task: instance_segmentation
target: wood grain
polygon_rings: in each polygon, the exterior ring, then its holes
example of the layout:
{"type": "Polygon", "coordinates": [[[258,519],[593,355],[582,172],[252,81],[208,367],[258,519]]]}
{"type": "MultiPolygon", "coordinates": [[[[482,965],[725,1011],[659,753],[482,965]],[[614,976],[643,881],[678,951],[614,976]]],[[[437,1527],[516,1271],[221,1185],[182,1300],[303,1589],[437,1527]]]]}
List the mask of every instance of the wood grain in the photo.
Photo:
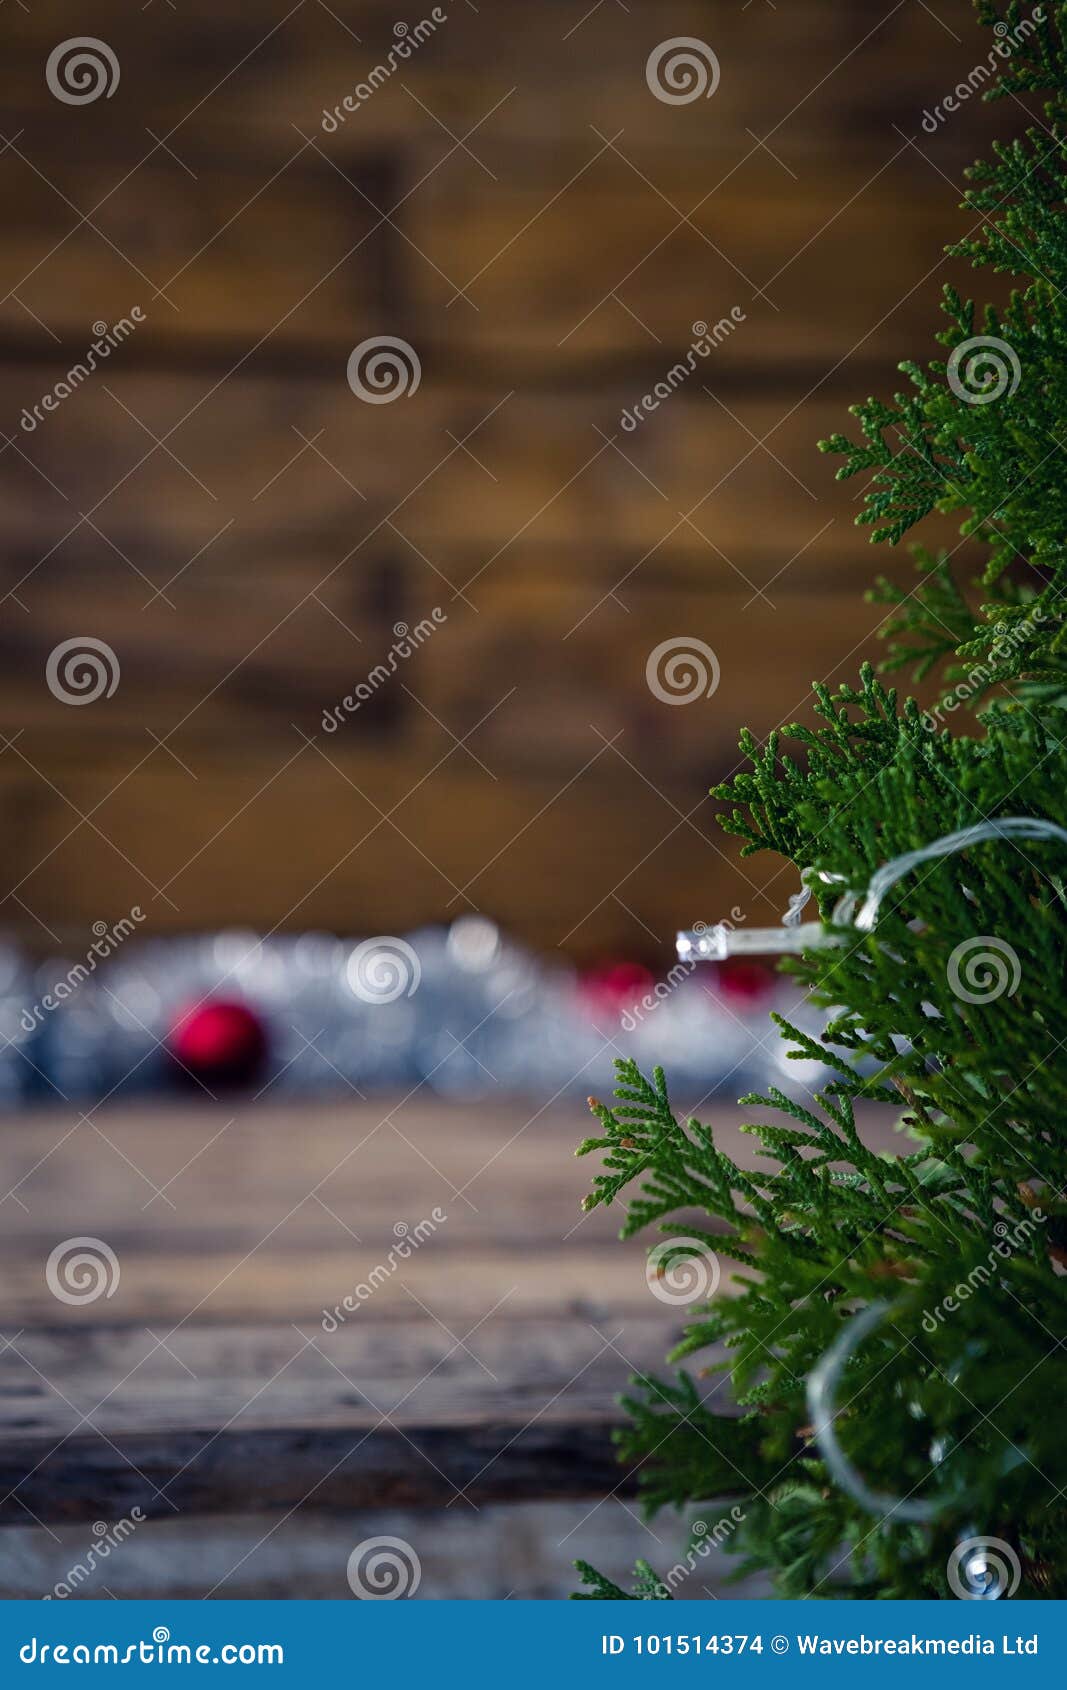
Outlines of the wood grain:
{"type": "MultiPolygon", "coordinates": [[[[186,1328],[158,1351],[149,1335],[92,1327],[87,1357],[82,1335],[23,1334],[4,1357],[0,1523],[17,1523],[28,1507],[42,1519],[112,1518],[137,1504],[151,1518],[180,1512],[267,1511],[311,1503],[316,1508],[358,1508],[405,1503],[431,1507],[470,1497],[467,1507],[489,1500],[597,1496],[636,1476],[619,1474],[610,1434],[619,1417],[614,1402],[626,1363],[591,1325],[514,1319],[469,1340],[469,1352],[436,1321],[386,1322],[382,1317],[356,1329],[302,1334],[290,1328],[186,1328]]],[[[650,1320],[643,1335],[635,1322],[625,1340],[635,1365],[653,1364],[662,1324],[650,1320]]]]}
{"type": "MultiPolygon", "coordinates": [[[[618,1244],[610,1215],[580,1216],[577,1199],[587,1180],[569,1153],[582,1127],[575,1110],[462,1109],[408,1100],[384,1112],[359,1103],[350,1109],[106,1110],[87,1119],[58,1111],[13,1124],[7,1136],[10,1177],[0,1241],[0,1425],[0,1521],[116,1519],[137,1505],[152,1519],[182,1513],[453,1503],[593,1496],[633,1486],[634,1474],[617,1469],[610,1444],[618,1394],[631,1372],[658,1367],[686,1315],[649,1294],[640,1246],[618,1244]],[[79,1284],[46,1262],[69,1237],[98,1240],[118,1265],[92,1301],[70,1301],[79,1284]],[[394,1256],[400,1233],[417,1240],[404,1261],[394,1256]]],[[[724,1114],[725,1142],[741,1142],[724,1114]]]]}
{"type": "MultiPolygon", "coordinates": [[[[810,714],[812,680],[846,680],[876,650],[881,613],[861,599],[876,564],[853,525],[859,488],[836,483],[816,441],[846,424],[848,400],[897,385],[896,360],[932,352],[945,240],[961,233],[961,168],[1006,116],[973,103],[929,135],[921,118],[988,48],[967,12],[802,0],[788,8],[673,5],[669,31],[706,40],[722,70],[714,98],[674,106],[649,91],[645,61],[668,27],[661,6],[502,1],[488,14],[460,4],[358,111],[332,129],[321,120],[389,51],[397,18],[385,0],[240,5],[197,0],[166,16],[101,0],[91,24],[122,65],[113,97],[67,106],[49,92],[44,68],[55,43],[88,27],[69,0],[42,13],[10,7],[4,24],[0,337],[5,403],[0,450],[0,831],[3,920],[34,949],[69,943],[150,895],[155,932],[230,923],[397,931],[454,913],[456,888],[527,940],[585,956],[625,951],[670,964],[670,933],[697,909],[778,912],[777,864],[740,866],[701,795],[735,766],[737,734],[810,714]],[[327,744],[307,748],[328,711],[388,654],[396,624],[414,625],[437,605],[449,614],[442,631],[327,744]],[[45,686],[48,653],[80,634],[109,642],[122,672],[115,696],[75,711],[45,686]],[[711,646],[722,668],[716,696],[684,710],[662,705],[645,682],[650,651],[679,636],[711,646]],[[345,380],[350,351],[381,333],[409,340],[422,368],[417,392],[388,406],[361,403],[345,380]],[[112,324],[138,304],[146,321],[32,429],[21,422],[86,354],[96,320],[112,324]],[[736,307],[745,320],[633,430],[622,420],[690,351],[696,322],[715,323],[736,307]]],[[[890,557],[888,571],[910,586],[908,560],[890,557]]]]}

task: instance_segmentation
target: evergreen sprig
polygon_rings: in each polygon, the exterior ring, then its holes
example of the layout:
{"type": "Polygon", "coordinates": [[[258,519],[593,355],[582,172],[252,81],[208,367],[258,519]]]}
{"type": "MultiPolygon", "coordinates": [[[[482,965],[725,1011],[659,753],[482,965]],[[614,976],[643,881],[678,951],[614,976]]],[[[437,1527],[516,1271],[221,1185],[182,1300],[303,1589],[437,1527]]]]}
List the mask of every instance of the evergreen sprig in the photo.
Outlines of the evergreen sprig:
{"type": "MultiPolygon", "coordinates": [[[[861,523],[893,545],[933,511],[962,513],[959,533],[986,553],[980,580],[962,585],[955,552],[916,552],[920,581],[910,592],[881,580],[872,597],[890,607],[886,669],[941,676],[941,698],[926,712],[864,667],[857,687],[814,687],[816,723],[740,740],[750,767],[715,792],[744,854],[771,849],[821,887],[819,917],[839,943],[807,950],[788,965],[830,1017],[821,1042],[781,1021],[792,1056],[824,1065],[833,1077],[809,1105],[776,1090],[741,1101],[764,1114],[745,1128],[760,1143],[759,1170],[743,1169],[717,1148],[709,1125],[674,1115],[664,1075],[621,1060],[614,1104],[591,1100],[599,1131],[578,1150],[602,1156],[587,1208],[629,1198],[624,1238],[647,1226],[733,1264],[712,1300],[695,1308],[673,1360],[701,1356],[701,1375],[634,1379],[617,1445],[651,1509],[733,1503],[743,1522],[727,1540],[742,1572],[769,1571],[783,1596],[949,1597],[948,1560],[962,1536],[1000,1538],[1019,1561],[1019,1596],[1067,1595],[1067,1471],[1054,1403],[1067,1380],[1067,1037],[1062,1029],[1067,937],[1067,859],[1057,844],[999,837],[916,867],[886,897],[873,933],[834,920],[841,893],[863,895],[877,867],[946,834],[1007,815],[1067,821],[1067,3],[1046,5],[1038,24],[1025,6],[976,0],[980,20],[1014,43],[987,98],[1044,96],[1044,117],[967,174],[972,231],[949,251],[1022,282],[1004,307],[979,309],[950,286],[944,292],[946,360],[901,365],[911,390],[854,407],[860,438],[835,435],[822,448],[843,458],[840,477],[869,477],[861,523]],[[918,1522],[890,1501],[873,1512],[837,1481],[808,1425],[807,1380],[852,1316],[877,1302],[886,1312],[850,1357],[838,1385],[837,1437],[871,1491],[887,1500],[921,1496],[930,1516],[918,1522]],[[877,1108],[893,1111],[903,1147],[893,1155],[869,1149],[863,1124],[877,1108]],[[969,735],[949,732],[960,708],[974,714],[969,735]]],[[[629,1591],[579,1562],[591,1598],[660,1600],[671,1588],[643,1561],[629,1591]]]]}

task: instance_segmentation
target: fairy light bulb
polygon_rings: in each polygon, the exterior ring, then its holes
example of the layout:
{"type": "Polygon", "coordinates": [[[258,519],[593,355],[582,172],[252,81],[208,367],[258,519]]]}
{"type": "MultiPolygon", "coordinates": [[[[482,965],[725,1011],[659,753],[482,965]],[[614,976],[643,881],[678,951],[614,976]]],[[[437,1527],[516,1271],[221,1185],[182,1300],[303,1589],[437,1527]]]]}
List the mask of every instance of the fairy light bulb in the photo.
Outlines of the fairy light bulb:
{"type": "Polygon", "coordinates": [[[812,895],[811,881],[816,878],[825,885],[844,884],[844,877],[810,869],[803,870],[801,891],[792,894],[780,927],[736,928],[723,924],[710,928],[679,932],[676,943],[678,956],[684,960],[721,962],[734,955],[798,954],[810,950],[836,947],[845,943],[845,934],[831,930],[849,927],[860,933],[873,931],[886,896],[895,885],[921,863],[958,853],[988,840],[1053,839],[1067,845],[1067,831],[1044,818],[1002,816],[944,836],[927,845],[895,857],[875,871],[857,912],[858,895],[846,892],[836,903],[828,930],[821,921],[803,922],[800,917],[812,895]]]}

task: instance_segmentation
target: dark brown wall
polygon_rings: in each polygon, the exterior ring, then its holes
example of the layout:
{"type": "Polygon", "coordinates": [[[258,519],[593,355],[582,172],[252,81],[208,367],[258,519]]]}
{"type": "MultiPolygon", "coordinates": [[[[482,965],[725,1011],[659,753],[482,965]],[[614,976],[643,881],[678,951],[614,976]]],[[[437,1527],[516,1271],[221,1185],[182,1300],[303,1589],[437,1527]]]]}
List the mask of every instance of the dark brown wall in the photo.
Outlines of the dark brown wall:
{"type": "Polygon", "coordinates": [[[476,904],[535,941],[576,951],[653,949],[694,918],[772,919],[792,885],[757,863],[740,870],[701,793],[735,765],[737,731],[803,715],[812,678],[846,679],[875,648],[880,612],[861,598],[877,562],[851,525],[857,497],[815,448],[853,399],[894,386],[896,360],[931,352],[945,240],[963,229],[957,184],[991,126],[975,101],[930,137],[921,118],[988,50],[962,0],[653,3],[649,0],[457,0],[432,38],[334,134],[319,124],[394,41],[395,1],[159,0],[144,10],[103,0],[86,11],[66,1],[3,10],[3,396],[0,710],[10,747],[1,756],[4,920],[35,942],[144,905],[156,929],[239,922],[391,931],[476,904]],[[378,333],[407,338],[423,363],[419,392],[388,405],[365,405],[347,387],[346,360],[355,343],[378,333]],[[679,709],[657,702],[644,680],[648,652],[674,635],[707,641],[722,665],[715,697],[679,709]],[[44,665],[56,643],[84,633],[108,641],[122,664],[115,695],[75,709],[50,695],[44,665]],[[47,91],[44,65],[56,42],[85,33],[107,40],[122,66],[113,97],[68,106],[47,91]],[[649,93],[644,63],[657,42],[689,34],[712,44],[722,69],[715,97],[671,106],[649,93]],[[395,622],[416,623],[437,605],[448,620],[364,710],[331,736],[320,718],[388,652],[395,622]],[[630,434],[618,419],[689,348],[695,320],[714,322],[734,307],[747,319],[683,388],[630,434]],[[111,323],[137,305],[147,319],[78,392],[28,434],[18,419],[86,351],[96,319],[111,323]]]}

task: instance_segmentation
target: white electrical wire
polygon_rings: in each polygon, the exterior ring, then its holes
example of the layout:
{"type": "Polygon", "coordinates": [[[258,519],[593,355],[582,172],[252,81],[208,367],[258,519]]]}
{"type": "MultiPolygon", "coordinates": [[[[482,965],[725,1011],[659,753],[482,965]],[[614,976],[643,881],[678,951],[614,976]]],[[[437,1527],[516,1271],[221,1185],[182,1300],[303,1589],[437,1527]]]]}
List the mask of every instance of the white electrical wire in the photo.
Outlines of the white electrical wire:
{"type": "MultiPolygon", "coordinates": [[[[839,900],[832,917],[834,927],[853,926],[858,932],[872,932],[887,892],[920,863],[960,852],[987,840],[1023,838],[1056,839],[1067,845],[1067,831],[1047,819],[1027,817],[1001,817],[943,836],[930,844],[895,857],[875,872],[857,915],[857,896],[849,893],[839,900]]],[[[711,928],[679,932],[676,943],[677,955],[684,960],[719,962],[738,954],[795,954],[807,950],[835,947],[843,942],[841,934],[826,929],[821,922],[800,922],[800,915],[812,895],[810,880],[814,871],[802,871],[802,890],[792,895],[781,927],[743,929],[723,923],[711,928]]],[[[843,881],[843,877],[819,873],[824,885],[843,881]]]]}
{"type": "MultiPolygon", "coordinates": [[[[851,1317],[807,1378],[807,1403],[815,1442],[835,1482],[873,1516],[894,1515],[898,1520],[925,1523],[936,1518],[943,1505],[919,1499],[896,1497],[872,1488],[842,1450],[835,1431],[835,1392],[847,1361],[861,1341],[891,1313],[889,1304],[877,1300],[851,1317]]],[[[887,893],[916,866],[993,839],[1055,839],[1067,845],[1067,830],[1043,818],[1001,817],[945,835],[930,844],[895,857],[876,871],[857,914],[857,895],[847,894],[836,905],[832,918],[834,927],[853,926],[857,932],[872,932],[887,893]]],[[[812,893],[810,869],[802,873],[802,890],[791,897],[781,928],[737,930],[725,926],[678,935],[678,956],[717,961],[738,953],[779,954],[842,944],[842,935],[825,929],[820,922],[801,922],[800,916],[812,893]]],[[[828,884],[842,877],[820,874],[819,879],[828,884]]]]}
{"type": "Polygon", "coordinates": [[[890,1313],[890,1305],[878,1300],[860,1311],[848,1320],[836,1339],[809,1374],[806,1385],[808,1409],[815,1441],[826,1465],[837,1484],[873,1516],[893,1515],[897,1520],[925,1523],[935,1518],[941,1509],[939,1505],[919,1499],[901,1498],[873,1490],[844,1453],[837,1438],[834,1422],[836,1413],[835,1392],[846,1363],[864,1337],[883,1322],[890,1313]]]}

